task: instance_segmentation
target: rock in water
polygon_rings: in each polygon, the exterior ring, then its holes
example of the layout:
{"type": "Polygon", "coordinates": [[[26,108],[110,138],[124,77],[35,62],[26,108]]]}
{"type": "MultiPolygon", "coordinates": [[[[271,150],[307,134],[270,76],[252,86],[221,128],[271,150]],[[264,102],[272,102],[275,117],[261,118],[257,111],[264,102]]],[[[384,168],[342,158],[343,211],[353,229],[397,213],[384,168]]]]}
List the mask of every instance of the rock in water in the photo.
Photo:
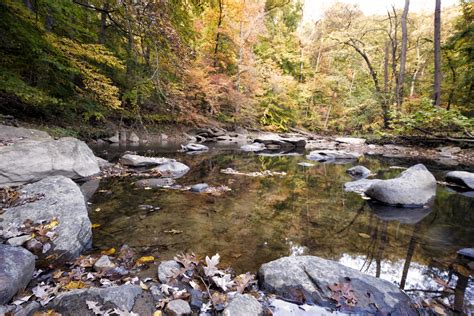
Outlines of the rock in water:
{"type": "Polygon", "coordinates": [[[160,165],[159,166],[154,168],[153,170],[158,171],[165,177],[178,178],[184,176],[190,169],[188,166],[182,163],[174,161],[170,161],[170,162],[160,165]]]}
{"type": "Polygon", "coordinates": [[[358,146],[363,145],[366,143],[366,140],[362,138],[344,137],[339,137],[334,140],[337,142],[352,145],[358,146]]]}
{"type": "Polygon", "coordinates": [[[349,152],[341,150],[314,150],[316,151],[312,151],[307,155],[307,159],[323,162],[333,162],[339,160],[353,160],[358,158],[362,155],[361,154],[356,152],[349,152]]]}
{"type": "Polygon", "coordinates": [[[166,311],[167,315],[174,316],[180,316],[191,315],[192,312],[188,302],[181,299],[177,299],[172,301],[168,303],[166,307],[166,311]]]}
{"type": "Polygon", "coordinates": [[[210,187],[209,186],[209,185],[205,183],[200,183],[192,186],[191,187],[190,191],[193,192],[199,192],[197,193],[203,192],[210,187]]]}
{"type": "Polygon", "coordinates": [[[129,137],[128,140],[132,143],[139,143],[140,139],[136,133],[135,132],[131,132],[129,137]]]}
{"type": "Polygon", "coordinates": [[[367,168],[365,166],[361,166],[359,165],[348,169],[346,172],[348,174],[352,177],[356,179],[358,179],[367,178],[371,173],[371,171],[367,168]]]}
{"type": "Polygon", "coordinates": [[[73,138],[62,138],[58,140],[32,141],[22,141],[10,146],[4,146],[0,147],[0,187],[20,185],[26,183],[37,181],[49,176],[62,175],[74,179],[82,178],[94,175],[100,172],[97,160],[90,148],[83,142],[73,138]]]}
{"type": "Polygon", "coordinates": [[[263,309],[260,303],[252,296],[248,294],[241,294],[237,293],[224,310],[223,312],[223,316],[258,316],[263,314],[263,309]]]}
{"type": "Polygon", "coordinates": [[[153,305],[151,297],[147,300],[142,300],[143,290],[138,286],[128,284],[126,285],[109,287],[107,288],[100,288],[80,289],[62,293],[55,298],[51,303],[46,306],[47,310],[52,309],[64,316],[72,315],[97,315],[88,306],[88,302],[97,303],[101,310],[112,309],[118,308],[124,315],[134,311],[139,307],[149,309],[144,315],[152,315],[153,305]]]}
{"type": "Polygon", "coordinates": [[[121,164],[132,167],[152,167],[170,162],[171,161],[173,160],[166,158],[164,158],[146,157],[138,155],[130,154],[125,154],[119,160],[121,164]]]}
{"type": "Polygon", "coordinates": [[[423,164],[417,164],[402,172],[397,178],[386,180],[380,180],[374,183],[366,190],[365,194],[373,199],[386,204],[405,207],[415,207],[423,205],[429,202],[435,195],[437,186],[435,177],[431,174],[423,164]]]}
{"type": "Polygon", "coordinates": [[[464,186],[470,189],[474,189],[474,173],[463,171],[452,171],[446,174],[446,181],[460,185],[464,186]]]}
{"type": "Polygon", "coordinates": [[[0,305],[7,303],[19,290],[25,288],[31,279],[32,278],[35,266],[35,256],[25,249],[20,247],[16,247],[0,244],[0,305]]]}
{"type": "Polygon", "coordinates": [[[261,151],[266,149],[266,147],[264,143],[253,143],[251,144],[247,144],[240,147],[242,151],[249,152],[256,152],[261,151]]]}
{"type": "Polygon", "coordinates": [[[387,281],[364,274],[359,271],[347,267],[336,262],[313,256],[294,256],[282,258],[265,264],[259,269],[259,280],[262,289],[278,295],[289,300],[312,302],[322,306],[331,306],[334,310],[337,306],[332,298],[340,288],[347,287],[352,290],[351,294],[356,300],[355,306],[349,306],[343,303],[339,308],[340,312],[349,311],[358,315],[377,314],[406,315],[418,315],[417,311],[412,307],[410,298],[395,285],[387,281]]]}
{"type": "Polygon", "coordinates": [[[120,135],[118,131],[116,131],[114,135],[114,136],[111,137],[107,139],[109,142],[114,143],[119,143],[120,141],[120,135]]]}
{"type": "Polygon", "coordinates": [[[134,184],[137,186],[143,188],[158,188],[169,187],[175,184],[175,180],[171,178],[151,178],[149,179],[145,179],[139,180],[134,184]]]}
{"type": "Polygon", "coordinates": [[[14,127],[0,124],[0,140],[14,143],[23,140],[52,140],[51,136],[47,133],[42,131],[32,129],[28,129],[19,127],[14,127]]]}
{"type": "Polygon", "coordinates": [[[206,151],[210,149],[206,146],[201,144],[192,143],[188,143],[190,144],[182,145],[181,146],[184,151],[206,151]]]}
{"type": "Polygon", "coordinates": [[[365,193],[371,185],[377,182],[383,180],[375,179],[362,179],[354,181],[348,182],[344,184],[344,191],[346,192],[365,193]]]}
{"type": "Polygon", "coordinates": [[[39,256],[48,256],[54,253],[59,255],[59,259],[71,259],[79,255],[90,243],[92,235],[91,226],[84,197],[79,188],[72,180],[62,176],[55,176],[46,178],[38,182],[25,186],[22,190],[22,198],[27,197],[33,201],[15,207],[7,208],[5,212],[0,215],[0,228],[7,229],[9,224],[16,225],[21,225],[27,220],[31,220],[34,222],[44,221],[49,223],[56,217],[58,224],[54,231],[58,236],[51,242],[52,246],[51,250],[45,253],[40,253],[39,256]]]}

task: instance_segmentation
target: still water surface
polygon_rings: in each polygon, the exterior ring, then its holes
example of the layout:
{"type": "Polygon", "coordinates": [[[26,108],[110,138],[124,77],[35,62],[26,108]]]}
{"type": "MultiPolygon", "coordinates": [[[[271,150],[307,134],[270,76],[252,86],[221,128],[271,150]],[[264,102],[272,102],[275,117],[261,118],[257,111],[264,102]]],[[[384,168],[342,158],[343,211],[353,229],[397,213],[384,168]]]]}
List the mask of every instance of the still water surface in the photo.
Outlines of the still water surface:
{"type": "MultiPolygon", "coordinates": [[[[128,245],[140,253],[154,256],[162,260],[169,259],[179,252],[193,252],[202,257],[219,253],[224,266],[231,266],[238,272],[250,271],[256,272],[261,264],[283,256],[307,254],[334,260],[358,270],[386,279],[399,285],[415,296],[426,295],[426,292],[412,290],[443,290],[439,280],[448,281],[453,288],[461,286],[465,279],[457,268],[456,251],[462,248],[474,246],[474,198],[439,185],[436,199],[432,208],[412,212],[405,208],[398,213],[388,213],[370,205],[357,194],[343,192],[343,183],[351,180],[345,172],[351,165],[362,164],[377,173],[377,178],[392,178],[402,171],[390,167],[395,165],[407,167],[415,163],[401,160],[385,160],[367,157],[360,159],[358,163],[338,164],[315,163],[315,167],[302,167],[297,162],[307,161],[304,155],[275,157],[244,153],[232,149],[212,148],[209,152],[197,155],[176,153],[175,147],[150,147],[131,148],[96,148],[96,154],[112,161],[117,160],[126,149],[148,156],[162,156],[174,158],[192,167],[188,174],[177,180],[177,184],[188,185],[206,183],[212,186],[226,185],[233,190],[220,196],[165,189],[144,190],[135,186],[136,177],[103,179],[91,202],[91,221],[102,226],[94,232],[94,246],[99,249],[128,245]],[[257,178],[222,174],[220,170],[226,168],[247,172],[270,170],[287,172],[286,176],[257,178]],[[153,212],[141,210],[139,206],[146,204],[161,208],[153,212]],[[170,229],[182,233],[171,234],[170,229]]],[[[458,290],[457,305],[464,295],[465,310],[474,311],[474,288],[471,281],[466,290],[458,290]]],[[[441,180],[445,170],[437,165],[426,165],[441,180]]],[[[455,295],[448,295],[445,303],[454,304],[455,295]]]]}

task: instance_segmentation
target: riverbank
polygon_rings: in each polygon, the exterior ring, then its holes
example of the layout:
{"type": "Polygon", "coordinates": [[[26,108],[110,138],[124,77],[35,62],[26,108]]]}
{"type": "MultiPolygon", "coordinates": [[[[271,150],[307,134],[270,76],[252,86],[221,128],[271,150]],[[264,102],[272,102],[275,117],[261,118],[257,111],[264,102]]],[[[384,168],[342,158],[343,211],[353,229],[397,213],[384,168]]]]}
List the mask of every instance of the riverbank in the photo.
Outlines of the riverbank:
{"type": "MultiPolygon", "coordinates": [[[[123,155],[118,165],[113,166],[99,159],[82,143],[73,139],[54,140],[48,135],[35,131],[3,128],[3,144],[1,154],[5,163],[2,172],[4,185],[13,186],[24,184],[19,190],[5,190],[2,220],[2,240],[10,246],[1,245],[3,252],[19,257],[15,266],[3,261],[0,265],[14,287],[8,289],[7,293],[14,293],[29,282],[29,292],[19,294],[6,308],[40,310],[54,309],[67,315],[71,310],[94,314],[104,310],[117,308],[116,313],[133,312],[146,315],[161,309],[170,314],[185,314],[202,308],[234,315],[262,314],[267,309],[275,311],[275,305],[288,304],[285,308],[294,308],[302,304],[315,303],[326,308],[327,313],[337,309],[344,312],[375,312],[374,305],[381,311],[401,311],[414,312],[418,308],[432,308],[432,306],[413,305],[405,294],[392,284],[341,266],[337,263],[311,256],[283,258],[263,265],[258,271],[259,282],[250,274],[236,274],[222,268],[216,256],[200,260],[191,255],[177,256],[173,262],[160,263],[157,272],[145,277],[140,273],[159,263],[155,257],[135,253],[127,247],[76,257],[88,249],[95,227],[89,219],[84,194],[70,178],[75,180],[94,179],[112,176],[129,177],[131,173],[146,179],[176,179],[191,169],[182,162],[170,159],[128,155],[123,155]],[[117,294],[126,298],[126,303],[110,299],[117,294]],[[17,252],[21,245],[29,249],[38,259],[24,251],[17,252]],[[32,274],[35,263],[43,272],[32,274]],[[367,290],[376,301],[367,300],[367,290]],[[383,298],[390,296],[390,303],[383,298]],[[163,276],[163,270],[171,273],[163,276]]],[[[310,145],[312,150],[307,159],[316,163],[342,159],[341,154],[350,155],[350,159],[362,156],[360,151],[372,149],[360,139],[348,138],[329,140],[311,139],[297,135],[253,134],[240,130],[232,133],[201,130],[189,135],[207,145],[206,138],[225,138],[215,142],[233,142],[237,139],[245,139],[242,149],[266,155],[291,156],[310,145]]],[[[193,193],[213,196],[216,191],[200,185],[193,193]]],[[[159,186],[193,192],[193,187],[175,187],[167,181],[159,186]]],[[[189,152],[206,150],[202,145],[182,148],[189,152]]],[[[241,173],[242,177],[269,176],[268,173],[257,174],[241,173]]],[[[180,236],[180,232],[171,228],[167,234],[180,236]]],[[[153,185],[145,183],[142,189],[148,192],[153,185]]],[[[240,175],[228,170],[229,175],[240,175]]],[[[88,211],[100,213],[96,208],[88,211]]]]}

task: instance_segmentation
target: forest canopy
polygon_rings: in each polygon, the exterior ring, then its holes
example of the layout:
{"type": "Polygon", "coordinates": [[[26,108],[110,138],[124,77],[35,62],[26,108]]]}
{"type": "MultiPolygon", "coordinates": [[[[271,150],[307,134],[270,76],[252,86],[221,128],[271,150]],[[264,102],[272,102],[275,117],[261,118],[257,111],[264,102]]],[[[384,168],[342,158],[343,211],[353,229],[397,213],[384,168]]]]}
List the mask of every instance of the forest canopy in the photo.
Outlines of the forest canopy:
{"type": "Polygon", "coordinates": [[[61,0],[1,0],[0,5],[0,109],[2,113],[44,124],[92,126],[123,124],[130,126],[171,124],[243,126],[284,132],[294,128],[319,132],[453,135],[472,138],[474,103],[474,3],[464,0],[439,12],[410,12],[408,0],[403,8],[394,7],[379,15],[365,15],[358,6],[336,1],[317,21],[303,21],[303,2],[299,0],[61,0]]]}

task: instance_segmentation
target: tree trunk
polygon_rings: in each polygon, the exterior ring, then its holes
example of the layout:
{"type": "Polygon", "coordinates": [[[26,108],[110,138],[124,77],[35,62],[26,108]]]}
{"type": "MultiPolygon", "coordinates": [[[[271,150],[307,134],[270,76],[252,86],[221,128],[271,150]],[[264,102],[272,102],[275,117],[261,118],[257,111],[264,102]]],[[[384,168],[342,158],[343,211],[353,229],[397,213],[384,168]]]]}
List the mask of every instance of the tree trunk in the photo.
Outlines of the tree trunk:
{"type": "Polygon", "coordinates": [[[223,15],[223,5],[222,1],[224,0],[218,0],[219,14],[217,26],[217,31],[215,40],[214,57],[214,62],[213,64],[214,68],[217,68],[218,62],[218,53],[220,42],[220,35],[221,37],[220,29],[222,25],[223,15]]]}
{"type": "Polygon", "coordinates": [[[441,99],[441,49],[440,45],[441,25],[441,0],[436,0],[434,19],[434,83],[433,106],[439,106],[441,99]]]}
{"type": "Polygon", "coordinates": [[[106,28],[107,18],[107,14],[109,7],[109,6],[108,2],[105,2],[102,9],[103,10],[101,13],[101,22],[99,36],[99,44],[105,44],[106,38],[106,28]]]}
{"type": "Polygon", "coordinates": [[[396,98],[398,111],[401,111],[401,106],[403,102],[404,79],[407,51],[408,34],[407,33],[407,19],[409,7],[409,0],[405,0],[405,5],[404,10],[401,17],[402,37],[401,49],[400,56],[400,65],[398,77],[397,84],[396,98]]]}
{"type": "Polygon", "coordinates": [[[389,72],[388,67],[389,61],[390,41],[387,40],[385,44],[384,59],[384,89],[383,104],[383,108],[382,108],[384,115],[384,128],[388,128],[389,126],[389,119],[388,115],[389,99],[390,101],[389,94],[389,72]]]}

